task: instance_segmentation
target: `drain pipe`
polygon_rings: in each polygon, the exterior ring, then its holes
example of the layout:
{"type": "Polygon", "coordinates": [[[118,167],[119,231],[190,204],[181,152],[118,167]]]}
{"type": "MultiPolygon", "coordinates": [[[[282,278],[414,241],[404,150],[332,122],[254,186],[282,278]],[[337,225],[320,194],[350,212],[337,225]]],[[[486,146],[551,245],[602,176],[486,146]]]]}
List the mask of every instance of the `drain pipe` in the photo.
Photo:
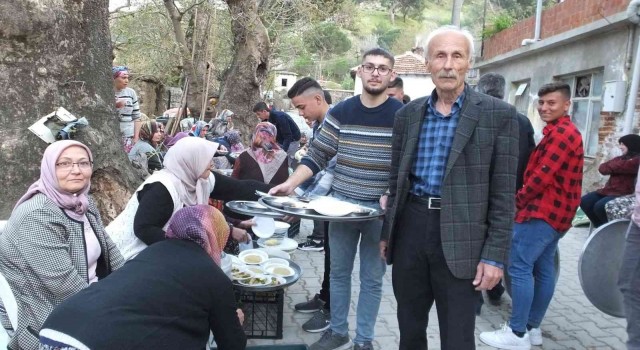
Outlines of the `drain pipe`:
{"type": "MultiPolygon", "coordinates": [[[[632,132],[634,123],[635,108],[640,82],[640,41],[637,41],[637,48],[632,73],[631,84],[628,97],[623,127],[623,134],[628,134],[632,132]]],[[[627,10],[628,20],[637,25],[640,24],[640,0],[634,0],[630,2],[627,10]]]]}
{"type": "Polygon", "coordinates": [[[535,23],[534,38],[532,39],[524,39],[521,44],[523,46],[529,45],[534,43],[540,40],[541,24],[542,11],[543,5],[543,1],[541,0],[537,0],[536,11],[536,18],[535,23]]]}

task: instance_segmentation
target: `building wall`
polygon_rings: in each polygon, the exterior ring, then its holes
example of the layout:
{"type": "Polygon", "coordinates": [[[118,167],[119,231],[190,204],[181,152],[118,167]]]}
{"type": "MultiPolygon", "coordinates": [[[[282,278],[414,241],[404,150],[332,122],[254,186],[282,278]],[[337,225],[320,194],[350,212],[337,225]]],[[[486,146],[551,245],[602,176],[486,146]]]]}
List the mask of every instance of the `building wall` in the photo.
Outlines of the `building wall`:
{"type": "Polygon", "coordinates": [[[276,73],[274,79],[274,90],[280,91],[281,90],[288,91],[298,79],[297,80],[297,75],[293,74],[281,73],[276,73]],[[282,86],[282,80],[286,78],[286,86],[282,86]]]}
{"type": "MultiPolygon", "coordinates": [[[[625,10],[629,4],[629,0],[566,0],[542,12],[541,27],[541,38],[544,39],[593,22],[625,10]]],[[[483,59],[488,59],[511,51],[520,47],[522,40],[526,39],[533,38],[535,26],[535,16],[519,22],[512,27],[502,31],[484,41],[483,59]]]]}
{"type": "MultiPolygon", "coordinates": [[[[597,71],[603,71],[603,81],[629,80],[628,73],[625,67],[627,58],[626,51],[629,31],[625,26],[611,31],[589,37],[533,54],[500,62],[494,62],[487,66],[479,65],[480,74],[491,72],[502,74],[505,78],[507,83],[507,90],[505,96],[509,97],[509,103],[515,103],[515,93],[519,82],[529,81],[529,102],[526,114],[532,122],[536,131],[536,141],[542,137],[541,133],[544,123],[540,120],[535,106],[538,89],[544,84],[560,78],[582,72],[597,71]]],[[[601,186],[607,178],[598,173],[597,168],[601,162],[619,154],[617,139],[621,136],[623,113],[601,113],[598,131],[598,150],[595,157],[585,157],[585,174],[583,184],[583,191],[591,191],[601,186]]],[[[583,2],[590,4],[591,0],[583,2]]]]}

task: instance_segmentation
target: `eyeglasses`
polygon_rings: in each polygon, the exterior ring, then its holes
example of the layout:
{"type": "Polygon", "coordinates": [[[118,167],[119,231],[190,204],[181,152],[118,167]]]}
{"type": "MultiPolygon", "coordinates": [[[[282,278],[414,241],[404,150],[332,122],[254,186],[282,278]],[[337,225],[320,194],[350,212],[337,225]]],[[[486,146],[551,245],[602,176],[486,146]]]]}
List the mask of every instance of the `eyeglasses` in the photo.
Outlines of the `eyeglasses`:
{"type": "Polygon", "coordinates": [[[65,171],[70,171],[72,170],[74,165],[78,165],[78,168],[83,171],[89,170],[92,169],[92,164],[94,164],[90,161],[83,161],[75,162],[67,161],[63,161],[55,164],[57,169],[65,171]]]}
{"type": "Polygon", "coordinates": [[[366,73],[370,74],[377,70],[379,75],[381,76],[385,76],[389,74],[391,72],[392,68],[385,66],[379,66],[377,67],[373,65],[361,65],[362,70],[366,73]]]}

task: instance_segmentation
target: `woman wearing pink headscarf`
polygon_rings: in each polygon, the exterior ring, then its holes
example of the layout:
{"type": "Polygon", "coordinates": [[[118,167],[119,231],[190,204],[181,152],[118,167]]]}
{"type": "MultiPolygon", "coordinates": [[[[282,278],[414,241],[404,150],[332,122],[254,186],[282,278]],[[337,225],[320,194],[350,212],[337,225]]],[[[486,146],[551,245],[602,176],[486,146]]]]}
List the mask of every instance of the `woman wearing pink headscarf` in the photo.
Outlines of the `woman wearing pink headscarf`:
{"type": "MultiPolygon", "coordinates": [[[[92,154],[85,145],[76,141],[66,140],[53,143],[45,150],[40,169],[40,177],[17,203],[3,233],[0,237],[0,271],[6,279],[17,302],[18,321],[8,347],[14,349],[38,349],[38,332],[45,319],[54,308],[67,298],[108,275],[123,264],[122,256],[106,233],[99,213],[93,201],[88,195],[93,164],[92,154]]],[[[2,311],[0,317],[3,325],[9,324],[7,314],[2,311]]]]}
{"type": "Polygon", "coordinates": [[[277,131],[276,127],[272,123],[266,122],[261,122],[256,126],[252,140],[252,146],[240,154],[235,162],[232,177],[245,180],[248,179],[255,180],[274,185],[279,184],[286,181],[289,175],[288,170],[287,153],[282,150],[276,141],[277,131]]]}

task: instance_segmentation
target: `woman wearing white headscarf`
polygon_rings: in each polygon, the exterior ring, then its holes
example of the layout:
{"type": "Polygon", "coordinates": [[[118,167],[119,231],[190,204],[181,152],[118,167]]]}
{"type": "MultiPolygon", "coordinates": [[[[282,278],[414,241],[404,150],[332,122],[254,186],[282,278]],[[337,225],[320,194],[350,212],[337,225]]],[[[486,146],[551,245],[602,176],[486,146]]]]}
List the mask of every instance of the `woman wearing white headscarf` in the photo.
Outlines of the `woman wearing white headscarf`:
{"type": "MultiPolygon", "coordinates": [[[[224,200],[257,200],[255,190],[268,191],[269,186],[256,181],[238,181],[210,171],[214,165],[212,160],[218,145],[205,139],[194,137],[185,137],[168,150],[164,160],[164,169],[154,172],[136,191],[121,214],[107,227],[107,231],[120,250],[126,260],[130,260],[147,246],[165,239],[167,225],[173,214],[183,207],[208,203],[209,198],[224,200]]],[[[248,237],[245,230],[233,227],[231,235],[234,240],[244,242],[248,237]]]]}

